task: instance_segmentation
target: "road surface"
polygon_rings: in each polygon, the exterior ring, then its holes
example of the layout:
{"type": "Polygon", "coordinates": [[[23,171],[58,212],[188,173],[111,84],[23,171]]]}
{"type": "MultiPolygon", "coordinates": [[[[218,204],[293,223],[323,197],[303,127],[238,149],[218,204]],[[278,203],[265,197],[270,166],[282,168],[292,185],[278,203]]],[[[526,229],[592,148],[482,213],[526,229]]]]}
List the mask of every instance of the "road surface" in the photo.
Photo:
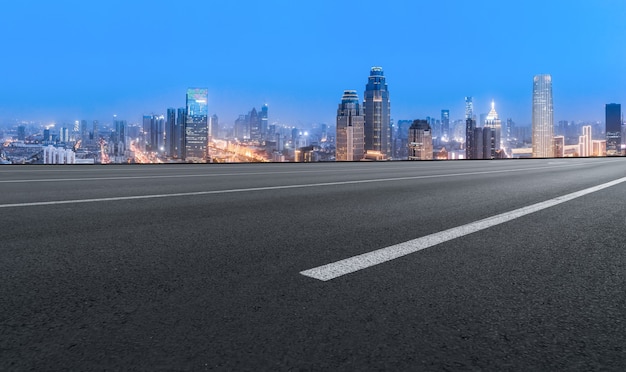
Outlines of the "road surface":
{"type": "Polygon", "coordinates": [[[625,370],[626,364],[626,158],[359,163],[109,166],[0,166],[0,370],[587,370],[625,370]]]}

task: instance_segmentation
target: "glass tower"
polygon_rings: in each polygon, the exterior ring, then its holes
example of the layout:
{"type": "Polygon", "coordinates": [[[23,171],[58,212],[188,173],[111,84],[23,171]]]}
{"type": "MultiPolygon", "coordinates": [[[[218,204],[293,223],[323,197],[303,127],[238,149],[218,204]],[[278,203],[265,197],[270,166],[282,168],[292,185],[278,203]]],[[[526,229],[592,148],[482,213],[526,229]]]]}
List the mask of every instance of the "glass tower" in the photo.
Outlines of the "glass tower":
{"type": "Polygon", "coordinates": [[[606,156],[618,156],[622,155],[621,144],[622,146],[622,131],[621,108],[621,104],[610,103],[612,104],[606,104],[605,108],[606,140],[606,156]]]}
{"type": "Polygon", "coordinates": [[[365,151],[376,151],[387,157],[391,157],[390,122],[390,108],[389,93],[383,71],[382,67],[372,67],[365,91],[363,108],[365,119],[364,125],[365,141],[365,151]]]}
{"type": "Polygon", "coordinates": [[[553,157],[554,153],[553,148],[553,108],[552,85],[551,75],[547,74],[534,75],[533,84],[532,124],[532,157],[537,158],[548,158],[553,157]]]}
{"type": "Polygon", "coordinates": [[[207,107],[208,93],[208,89],[202,88],[190,88],[187,91],[186,102],[185,141],[185,160],[188,162],[205,162],[207,158],[208,132],[208,111],[207,107]]]}
{"type": "Polygon", "coordinates": [[[359,102],[358,96],[356,90],[345,90],[343,94],[342,100],[338,107],[336,122],[336,161],[357,161],[362,159],[364,154],[364,117],[359,102]]]}

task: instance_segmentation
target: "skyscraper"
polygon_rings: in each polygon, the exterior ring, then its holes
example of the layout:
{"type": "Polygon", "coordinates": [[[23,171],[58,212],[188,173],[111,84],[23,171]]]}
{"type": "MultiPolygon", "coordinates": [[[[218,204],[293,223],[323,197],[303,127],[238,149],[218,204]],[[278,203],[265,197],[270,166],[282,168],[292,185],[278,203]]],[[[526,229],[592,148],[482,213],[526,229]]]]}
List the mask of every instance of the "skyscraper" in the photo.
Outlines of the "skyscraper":
{"type": "Polygon", "coordinates": [[[495,103],[493,100],[492,102],[490,111],[485,118],[484,127],[488,127],[494,129],[495,143],[495,150],[501,149],[501,122],[495,109],[495,103]]]}
{"type": "MultiPolygon", "coordinates": [[[[465,112],[466,134],[466,140],[465,144],[466,148],[466,159],[475,159],[482,158],[482,152],[480,157],[477,157],[476,142],[476,123],[473,117],[473,100],[471,96],[465,96],[465,112]]],[[[482,139],[482,132],[481,137],[482,139]]]]}
{"type": "Polygon", "coordinates": [[[465,119],[473,119],[473,99],[471,96],[467,96],[466,98],[465,96],[465,119]]]}
{"type": "Polygon", "coordinates": [[[441,133],[442,137],[446,139],[450,139],[452,137],[450,133],[450,114],[449,110],[443,109],[445,110],[441,110],[441,133]]]}
{"type": "Polygon", "coordinates": [[[179,136],[177,136],[176,114],[176,110],[173,108],[167,108],[166,129],[166,150],[169,157],[178,158],[178,151],[177,140],[179,136]]]}
{"type": "Polygon", "coordinates": [[[618,156],[622,155],[622,129],[621,108],[621,104],[610,103],[612,104],[606,104],[605,109],[606,141],[606,150],[607,156],[618,156]]]}
{"type": "Polygon", "coordinates": [[[208,111],[207,107],[208,93],[208,89],[202,88],[188,88],[186,96],[186,110],[185,133],[185,160],[188,162],[205,162],[208,156],[207,150],[208,134],[208,111]]]}
{"type": "Polygon", "coordinates": [[[409,145],[409,153],[408,160],[433,160],[433,150],[431,128],[426,120],[415,120],[409,129],[408,141],[409,145]]]}
{"type": "Polygon", "coordinates": [[[364,125],[365,137],[365,151],[376,151],[387,157],[391,157],[390,128],[390,108],[389,93],[382,67],[372,67],[365,90],[363,107],[365,119],[364,125]]]}
{"type": "Polygon", "coordinates": [[[533,84],[532,124],[532,157],[537,158],[546,158],[553,157],[554,153],[553,146],[554,129],[553,122],[553,108],[552,85],[552,80],[549,74],[534,75],[533,84]]]}
{"type": "Polygon", "coordinates": [[[356,90],[345,90],[343,94],[341,103],[338,106],[336,122],[336,161],[357,161],[362,159],[364,154],[364,117],[359,102],[358,96],[356,90]]]}
{"type": "Polygon", "coordinates": [[[175,142],[177,147],[176,156],[177,158],[184,159],[186,158],[185,145],[185,134],[186,112],[186,108],[182,107],[177,109],[176,130],[175,142]]]}

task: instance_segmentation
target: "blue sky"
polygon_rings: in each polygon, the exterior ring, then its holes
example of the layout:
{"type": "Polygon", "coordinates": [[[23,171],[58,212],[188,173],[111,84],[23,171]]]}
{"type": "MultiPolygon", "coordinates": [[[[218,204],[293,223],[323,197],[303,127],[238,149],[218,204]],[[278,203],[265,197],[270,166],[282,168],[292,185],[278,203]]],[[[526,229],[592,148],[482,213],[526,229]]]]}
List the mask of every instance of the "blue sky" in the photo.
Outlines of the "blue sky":
{"type": "Polygon", "coordinates": [[[209,112],[217,114],[222,122],[232,122],[240,114],[268,102],[271,120],[298,126],[314,122],[333,123],[343,89],[357,89],[361,100],[371,65],[382,66],[387,76],[394,120],[440,116],[440,109],[451,109],[451,119],[462,118],[466,94],[474,97],[476,114],[488,111],[491,99],[496,100],[496,108],[502,118],[511,117],[520,124],[530,124],[532,81],[533,74],[552,73],[556,120],[603,120],[605,102],[626,103],[626,0],[429,1],[282,1],[220,1],[212,0],[164,1],[68,1],[21,0],[3,3],[0,27],[3,53],[0,57],[0,120],[29,119],[58,122],[86,119],[110,120],[113,114],[138,122],[143,113],[164,113],[167,107],[183,107],[186,87],[205,87],[209,89],[209,112]]]}

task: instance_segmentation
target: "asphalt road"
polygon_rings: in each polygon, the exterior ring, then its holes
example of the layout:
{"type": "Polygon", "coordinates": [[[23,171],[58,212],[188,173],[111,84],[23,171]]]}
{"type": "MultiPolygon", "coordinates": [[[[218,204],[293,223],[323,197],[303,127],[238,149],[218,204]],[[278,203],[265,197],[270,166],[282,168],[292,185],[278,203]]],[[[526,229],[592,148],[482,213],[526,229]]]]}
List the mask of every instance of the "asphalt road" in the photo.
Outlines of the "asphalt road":
{"type": "Polygon", "coordinates": [[[626,181],[588,194],[392,260],[325,281],[302,275],[303,271],[468,224],[626,177],[626,158],[432,162],[119,166],[0,166],[0,370],[572,370],[626,370],[626,181]]]}

